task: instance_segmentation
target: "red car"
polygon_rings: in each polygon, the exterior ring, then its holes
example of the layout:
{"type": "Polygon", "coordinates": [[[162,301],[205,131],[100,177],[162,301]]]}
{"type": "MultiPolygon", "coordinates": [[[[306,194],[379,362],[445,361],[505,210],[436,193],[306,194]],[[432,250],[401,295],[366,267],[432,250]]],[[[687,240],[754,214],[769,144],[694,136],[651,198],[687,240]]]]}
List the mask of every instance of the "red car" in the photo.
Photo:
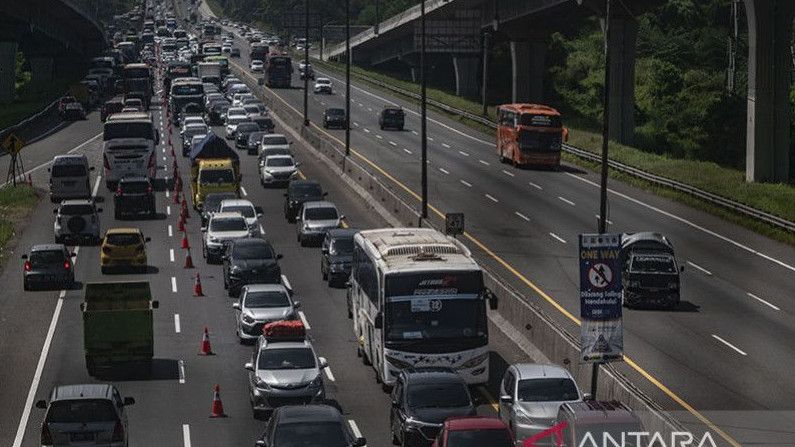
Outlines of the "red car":
{"type": "Polygon", "coordinates": [[[498,418],[481,416],[468,416],[464,417],[451,417],[446,420],[431,447],[514,447],[514,436],[509,427],[498,418]]]}

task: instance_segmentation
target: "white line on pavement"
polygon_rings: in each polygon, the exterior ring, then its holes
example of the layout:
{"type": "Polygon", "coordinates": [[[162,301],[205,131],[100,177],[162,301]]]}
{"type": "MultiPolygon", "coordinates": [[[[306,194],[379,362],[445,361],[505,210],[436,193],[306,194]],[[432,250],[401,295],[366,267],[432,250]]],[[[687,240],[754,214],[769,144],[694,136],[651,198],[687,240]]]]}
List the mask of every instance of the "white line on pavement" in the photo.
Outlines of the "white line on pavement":
{"type": "Polygon", "coordinates": [[[351,420],[348,420],[350,426],[353,433],[356,438],[362,437],[361,431],[359,429],[356,423],[353,419],[349,419],[351,420]]]}
{"type": "Polygon", "coordinates": [[[262,225],[263,224],[259,224],[259,228],[258,226],[261,235],[264,235],[265,233],[265,231],[262,225]]]}
{"type": "MultiPolygon", "coordinates": [[[[610,225],[614,224],[613,223],[610,219],[606,219],[606,222],[610,225]]],[[[595,216],[597,220],[600,219],[600,215],[598,214],[595,215],[595,216]]]]}
{"type": "Polygon", "coordinates": [[[466,152],[462,151],[458,151],[460,155],[461,154],[463,156],[468,156],[470,155],[466,152]]]}
{"type": "Polygon", "coordinates": [[[102,176],[100,175],[98,175],[95,182],[94,186],[92,190],[92,197],[96,197],[99,187],[102,176]]]}
{"type": "Polygon", "coordinates": [[[712,335],[713,339],[714,338],[725,345],[733,350],[743,356],[747,356],[747,353],[717,335],[713,334],[712,335]]]}
{"type": "Polygon", "coordinates": [[[481,159],[480,158],[479,162],[484,165],[489,166],[490,166],[490,163],[487,162],[481,159]]]}
{"type": "Polygon", "coordinates": [[[529,185],[539,190],[543,190],[543,188],[539,185],[535,183],[531,182],[528,182],[529,185]]]}
{"type": "Polygon", "coordinates": [[[190,429],[188,424],[184,424],[182,425],[183,431],[184,447],[191,447],[191,444],[190,429]]]}
{"type": "Polygon", "coordinates": [[[166,198],[170,198],[170,193],[168,189],[167,188],[165,192],[166,198]]]}
{"type": "Polygon", "coordinates": [[[575,203],[572,201],[560,196],[558,196],[558,199],[572,206],[575,206],[575,203]]]}
{"type": "Polygon", "coordinates": [[[530,219],[528,217],[517,211],[514,213],[519,217],[526,221],[530,221],[530,219]]]}
{"type": "Polygon", "coordinates": [[[364,104],[363,103],[359,103],[357,104],[361,107],[364,107],[364,104]]]}
{"type": "Polygon", "coordinates": [[[180,318],[179,314],[174,314],[174,321],[175,329],[175,333],[181,333],[180,318]]]}
{"type": "Polygon", "coordinates": [[[515,177],[515,174],[511,172],[506,170],[502,170],[502,174],[503,173],[511,177],[515,177]]]}
{"type": "Polygon", "coordinates": [[[366,128],[364,130],[365,133],[370,133],[370,130],[366,128]]]}
{"type": "Polygon", "coordinates": [[[552,232],[550,232],[549,235],[560,242],[565,244],[566,242],[566,240],[564,239],[552,232]]]}
{"type": "Polygon", "coordinates": [[[171,262],[175,262],[174,250],[175,249],[171,248],[169,253],[170,261],[171,262]]]}
{"type": "Polygon", "coordinates": [[[412,153],[413,152],[408,149],[404,148],[403,147],[403,151],[406,152],[406,153],[411,155],[412,153]]]}
{"type": "Polygon", "coordinates": [[[428,141],[429,141],[433,142],[434,140],[435,139],[431,137],[427,137],[428,141]]]}
{"type": "Polygon", "coordinates": [[[369,107],[366,109],[371,112],[373,112],[373,109],[369,107]]]}
{"type": "Polygon", "coordinates": [[[378,139],[383,139],[383,138],[382,136],[377,134],[376,137],[378,139]]]}
{"type": "Polygon", "coordinates": [[[299,316],[302,322],[306,329],[311,329],[311,328],[305,315],[303,311],[299,311],[299,316]]]}
{"type": "Polygon", "coordinates": [[[359,127],[360,126],[358,122],[353,122],[353,123],[355,127],[359,127]]]}
{"type": "Polygon", "coordinates": [[[708,270],[690,261],[687,261],[687,264],[696,269],[704,273],[705,275],[710,276],[713,274],[708,270]]]}
{"type": "Polygon", "coordinates": [[[779,307],[761,298],[754,294],[747,291],[747,295],[752,298],[764,304],[777,311],[781,310],[780,309],[779,307]]]}
{"type": "Polygon", "coordinates": [[[329,380],[333,382],[336,381],[334,376],[331,371],[330,367],[326,367],[324,370],[325,374],[329,380]]]}
{"type": "Polygon", "coordinates": [[[489,194],[485,194],[485,197],[491,200],[496,203],[499,203],[499,201],[498,199],[494,197],[489,194]]]}
{"type": "Polygon", "coordinates": [[[240,186],[240,190],[243,196],[247,196],[247,192],[243,186],[240,186]]]}
{"type": "Polygon", "coordinates": [[[167,215],[171,215],[171,209],[170,205],[166,207],[166,209],[167,215]]]}
{"type": "Polygon", "coordinates": [[[445,173],[443,174],[448,174],[449,176],[450,172],[443,168],[438,168],[440,172],[445,173]]]}
{"type": "Polygon", "coordinates": [[[176,278],[172,276],[171,279],[172,292],[175,293],[177,293],[177,287],[176,278]]]}
{"type": "Polygon", "coordinates": [[[444,148],[448,148],[448,149],[452,147],[448,144],[444,143],[442,143],[442,145],[444,148]]]}
{"type": "Polygon", "coordinates": [[[182,359],[178,360],[179,376],[179,383],[184,385],[186,376],[185,371],[185,366],[184,362],[182,359]]]}
{"type": "Polygon", "coordinates": [[[172,225],[169,224],[168,227],[168,233],[169,237],[173,237],[173,229],[172,225]]]}
{"type": "Polygon", "coordinates": [[[398,146],[396,145],[398,144],[393,141],[389,141],[389,144],[393,146],[398,146]]]}
{"type": "Polygon", "coordinates": [[[472,187],[472,184],[464,180],[460,180],[460,182],[464,185],[468,187],[472,187]]]}
{"type": "Polygon", "coordinates": [[[413,133],[411,134],[418,135],[418,133],[414,130],[410,131],[413,133]]]}

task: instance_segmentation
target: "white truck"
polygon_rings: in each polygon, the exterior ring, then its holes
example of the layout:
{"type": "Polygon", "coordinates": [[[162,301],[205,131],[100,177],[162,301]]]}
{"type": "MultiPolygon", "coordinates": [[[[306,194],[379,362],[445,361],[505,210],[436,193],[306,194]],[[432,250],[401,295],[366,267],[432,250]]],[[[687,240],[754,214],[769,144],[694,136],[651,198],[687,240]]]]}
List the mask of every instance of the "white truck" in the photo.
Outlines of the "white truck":
{"type": "Polygon", "coordinates": [[[220,87],[222,78],[221,73],[222,68],[220,63],[216,62],[198,62],[197,67],[197,77],[204,83],[212,83],[217,85],[220,87]]]}

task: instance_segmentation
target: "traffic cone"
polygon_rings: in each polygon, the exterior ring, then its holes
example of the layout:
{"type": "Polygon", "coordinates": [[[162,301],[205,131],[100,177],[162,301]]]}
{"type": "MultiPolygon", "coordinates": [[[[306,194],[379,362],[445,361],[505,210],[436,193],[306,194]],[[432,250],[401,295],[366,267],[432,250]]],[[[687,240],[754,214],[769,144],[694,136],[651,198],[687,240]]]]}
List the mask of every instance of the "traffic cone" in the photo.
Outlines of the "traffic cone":
{"type": "Polygon", "coordinates": [[[183,232],[183,236],[181,244],[181,248],[184,249],[188,249],[190,248],[188,239],[187,234],[186,232],[183,232]]]}
{"type": "Polygon", "coordinates": [[[182,206],[182,210],[184,214],[186,219],[190,217],[188,210],[187,202],[184,196],[183,196],[181,204],[182,206]]]}
{"type": "Polygon", "coordinates": [[[220,398],[220,387],[216,384],[213,389],[213,397],[211,413],[210,418],[224,418],[228,416],[224,412],[222,402],[220,398]]]}
{"type": "Polygon", "coordinates": [[[175,176],[175,191],[178,192],[182,192],[182,186],[183,188],[181,177],[177,176],[176,178],[175,176]]]}
{"type": "Polygon", "coordinates": [[[184,268],[186,269],[190,269],[194,268],[191,253],[189,248],[186,252],[184,268]]]}
{"type": "Polygon", "coordinates": [[[178,222],[178,231],[183,232],[187,231],[186,230],[185,225],[185,219],[180,216],[180,218],[178,222]]]}
{"type": "Polygon", "coordinates": [[[195,278],[194,291],[194,296],[196,297],[200,297],[204,296],[203,293],[200,277],[199,273],[197,273],[195,278]]]}
{"type": "Polygon", "coordinates": [[[199,355],[215,355],[212,351],[207,327],[205,327],[204,332],[202,338],[199,355]]]}
{"type": "Polygon", "coordinates": [[[33,186],[32,176],[33,175],[29,173],[27,178],[28,184],[29,186],[33,186]]]}
{"type": "Polygon", "coordinates": [[[173,195],[173,202],[176,206],[180,203],[179,198],[179,194],[181,190],[181,189],[176,186],[180,183],[179,178],[180,177],[175,177],[174,180],[175,185],[173,195]]]}

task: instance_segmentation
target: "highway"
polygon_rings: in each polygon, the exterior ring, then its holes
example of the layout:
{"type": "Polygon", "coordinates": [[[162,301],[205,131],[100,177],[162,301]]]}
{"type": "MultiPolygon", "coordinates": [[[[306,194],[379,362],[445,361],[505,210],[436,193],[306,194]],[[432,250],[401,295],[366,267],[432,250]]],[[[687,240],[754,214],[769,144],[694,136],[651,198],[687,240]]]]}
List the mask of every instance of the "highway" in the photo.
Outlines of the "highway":
{"type": "MultiPolygon", "coordinates": [[[[624,310],[625,351],[632,362],[619,369],[664,407],[679,412],[689,405],[703,412],[788,410],[795,395],[795,378],[789,373],[795,363],[790,341],[795,333],[793,291],[795,287],[795,250],[706,213],[616,181],[610,181],[609,232],[659,231],[673,240],[680,263],[686,267],[682,283],[682,304],[674,311],[624,310]]],[[[577,239],[579,233],[595,232],[598,212],[598,175],[567,165],[559,172],[518,169],[498,163],[492,135],[481,134],[443,116],[429,112],[429,203],[441,212],[465,212],[468,230],[478,242],[469,244],[481,260],[560,321],[574,334],[579,334],[577,239]]],[[[420,126],[418,106],[353,81],[351,101],[352,146],[358,157],[367,158],[415,194],[420,191],[420,126]],[[402,132],[379,130],[377,113],[385,104],[399,104],[406,110],[406,129],[402,132]]],[[[325,107],[344,107],[344,76],[316,69],[316,75],[330,77],[334,84],[334,95],[309,95],[310,121],[320,126],[325,107]]],[[[303,82],[295,76],[292,89],[265,90],[270,95],[299,111],[303,106],[303,82]]],[[[243,58],[232,62],[248,68],[247,42],[237,39],[243,58]]],[[[419,209],[417,197],[400,187],[394,188],[419,209]]],[[[324,130],[341,141],[345,139],[343,130],[324,130]]],[[[386,183],[399,186],[380,172],[373,172],[386,183]]],[[[715,412],[715,420],[727,417],[715,412]]]]}

